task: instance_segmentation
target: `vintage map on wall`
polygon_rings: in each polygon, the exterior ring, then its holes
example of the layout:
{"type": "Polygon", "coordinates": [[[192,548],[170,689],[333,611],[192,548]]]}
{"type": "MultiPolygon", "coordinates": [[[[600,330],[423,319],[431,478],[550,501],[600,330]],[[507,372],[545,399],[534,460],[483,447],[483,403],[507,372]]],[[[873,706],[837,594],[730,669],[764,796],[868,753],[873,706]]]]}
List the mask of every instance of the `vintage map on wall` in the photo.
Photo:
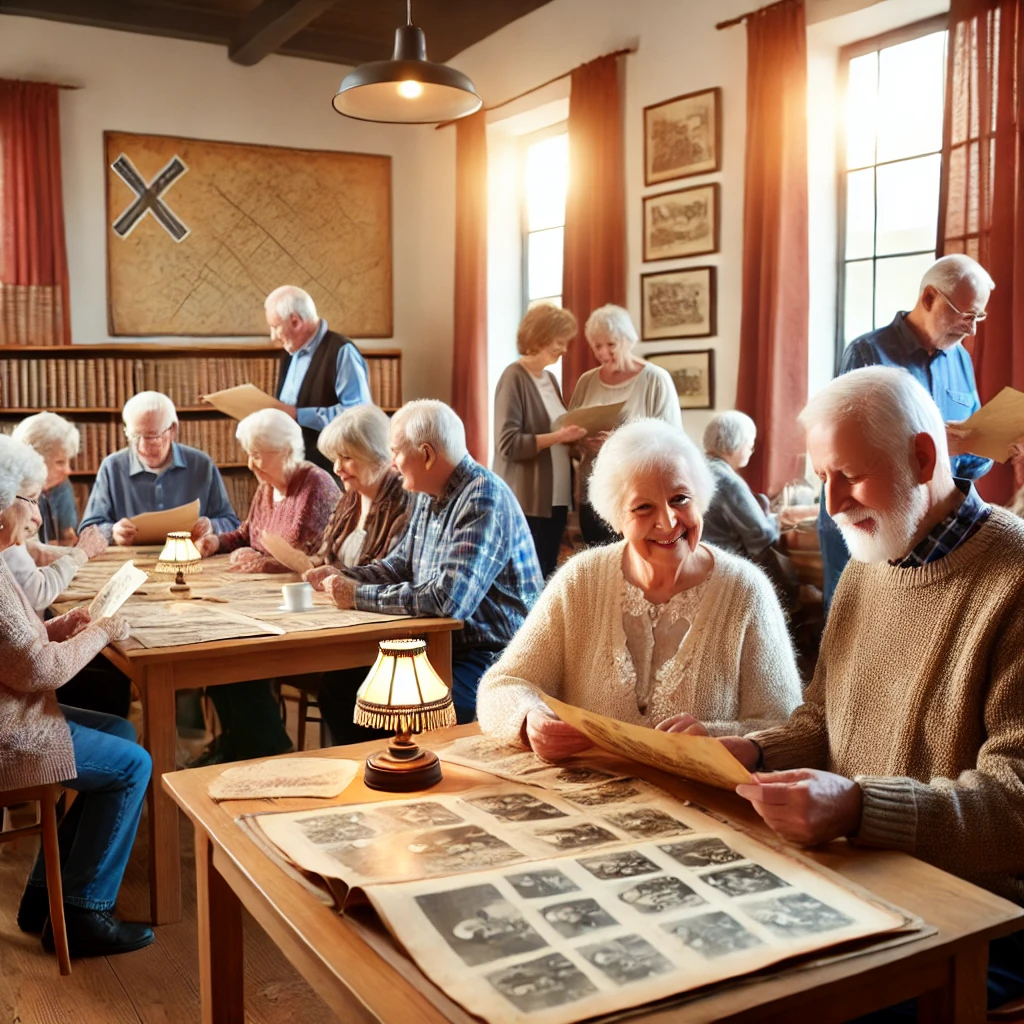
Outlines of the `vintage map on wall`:
{"type": "Polygon", "coordinates": [[[385,156],[226,143],[161,136],[105,132],[109,333],[114,336],[246,336],[267,334],[262,302],[270,291],[284,283],[306,288],[332,329],[358,338],[388,337],[392,335],[391,160],[385,156]]]}

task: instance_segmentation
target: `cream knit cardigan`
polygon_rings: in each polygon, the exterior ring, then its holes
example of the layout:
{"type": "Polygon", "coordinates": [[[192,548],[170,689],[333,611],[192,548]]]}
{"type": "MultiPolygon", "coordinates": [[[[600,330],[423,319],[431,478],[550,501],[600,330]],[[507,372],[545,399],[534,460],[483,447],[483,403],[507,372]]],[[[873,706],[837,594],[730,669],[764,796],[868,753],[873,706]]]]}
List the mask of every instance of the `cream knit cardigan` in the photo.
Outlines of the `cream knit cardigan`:
{"type": "Polygon", "coordinates": [[[713,734],[724,735],[748,731],[784,721],[801,700],[800,682],[784,617],[769,581],[757,567],[743,559],[708,546],[716,561],[695,619],[674,657],[661,669],[645,716],[638,711],[634,676],[623,627],[622,601],[625,581],[622,566],[625,541],[577,554],[555,574],[502,656],[483,677],[479,686],[477,712],[484,733],[517,742],[528,711],[544,703],[532,686],[568,703],[630,723],[652,727],[673,713],[690,713],[705,723],[713,734]]]}

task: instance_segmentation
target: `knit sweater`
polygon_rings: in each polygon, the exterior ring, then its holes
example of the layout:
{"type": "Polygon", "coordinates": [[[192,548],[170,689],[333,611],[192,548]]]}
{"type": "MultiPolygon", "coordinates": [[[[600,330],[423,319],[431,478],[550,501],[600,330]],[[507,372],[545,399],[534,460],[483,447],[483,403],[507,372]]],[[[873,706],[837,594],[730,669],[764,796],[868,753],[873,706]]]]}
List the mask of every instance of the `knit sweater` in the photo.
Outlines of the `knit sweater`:
{"type": "Polygon", "coordinates": [[[62,593],[66,590],[76,572],[88,559],[82,548],[58,548],[61,556],[45,565],[38,565],[25,544],[7,546],[0,556],[6,563],[34,609],[40,614],[62,593]]]}
{"type": "Polygon", "coordinates": [[[784,720],[800,700],[799,678],[784,618],[770,583],[761,571],[743,559],[712,548],[715,564],[694,619],[674,658],[660,671],[645,714],[638,710],[635,675],[623,628],[624,577],[622,564],[625,541],[579,553],[560,568],[497,663],[484,675],[479,686],[477,712],[483,731],[509,741],[517,741],[527,712],[544,704],[533,685],[564,702],[634,724],[652,727],[675,713],[691,713],[717,734],[784,720]]]}
{"type": "Polygon", "coordinates": [[[70,732],[53,692],[73,677],[107,645],[107,632],[92,623],[73,637],[65,638],[67,627],[64,615],[42,623],[4,562],[0,558],[0,791],[69,780],[77,775],[70,732]]]}
{"type": "Polygon", "coordinates": [[[219,536],[220,552],[230,552],[242,547],[250,547],[264,556],[248,568],[254,572],[291,572],[288,568],[273,558],[261,544],[260,539],[263,532],[279,535],[293,547],[309,555],[318,551],[324,530],[338,501],[339,489],[330,474],[309,462],[301,462],[292,474],[283,500],[275,502],[273,487],[268,483],[261,483],[252,500],[248,515],[238,529],[219,536]]]}
{"type": "Polygon", "coordinates": [[[1024,899],[1024,523],[1005,510],[996,507],[977,533],[943,558],[917,569],[850,561],[836,590],[813,683],[787,724],[752,736],[761,745],[766,770],[803,767],[824,769],[857,780],[863,793],[863,811],[854,843],[902,850],[1021,904],[1024,899]]]}

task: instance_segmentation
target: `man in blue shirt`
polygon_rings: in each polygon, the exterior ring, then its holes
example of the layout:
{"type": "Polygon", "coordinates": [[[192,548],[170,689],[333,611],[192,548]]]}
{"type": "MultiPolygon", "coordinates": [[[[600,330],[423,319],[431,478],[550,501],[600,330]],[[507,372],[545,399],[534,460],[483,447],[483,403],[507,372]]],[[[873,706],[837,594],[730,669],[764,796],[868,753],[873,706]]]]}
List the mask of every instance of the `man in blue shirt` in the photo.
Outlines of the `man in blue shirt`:
{"type": "MultiPolygon", "coordinates": [[[[963,338],[975,335],[977,323],[985,319],[988,300],[995,283],[984,269],[970,257],[958,254],[942,257],[929,268],[922,279],[917,303],[911,312],[898,312],[891,324],[857,338],[847,346],[840,369],[840,375],[865,366],[881,365],[908,370],[929,392],[946,421],[950,455],[954,477],[974,482],[989,471],[993,462],[969,453],[970,436],[956,426],[981,407],[969,352],[962,345],[963,338]]],[[[849,556],[845,542],[821,501],[818,526],[823,562],[825,612],[849,556]]]]}
{"type": "Polygon", "coordinates": [[[367,365],[358,349],[350,339],[329,330],[327,322],[319,317],[313,300],[307,292],[295,286],[286,285],[275,289],[265,300],[265,313],[272,341],[285,349],[280,369],[277,396],[284,410],[297,421],[302,429],[307,459],[330,471],[333,465],[318,451],[317,442],[320,433],[344,408],[372,403],[367,365]]]}
{"type": "Polygon", "coordinates": [[[122,415],[129,446],[106,457],[101,464],[79,528],[96,525],[107,540],[119,545],[132,545],[137,531],[129,518],[144,513],[169,509],[200,500],[200,518],[193,528],[193,540],[212,531],[219,533],[235,530],[240,523],[229,501],[220,473],[210,456],[203,452],[176,442],[178,420],[173,401],[159,392],[148,391],[137,394],[125,404],[122,415]]]}

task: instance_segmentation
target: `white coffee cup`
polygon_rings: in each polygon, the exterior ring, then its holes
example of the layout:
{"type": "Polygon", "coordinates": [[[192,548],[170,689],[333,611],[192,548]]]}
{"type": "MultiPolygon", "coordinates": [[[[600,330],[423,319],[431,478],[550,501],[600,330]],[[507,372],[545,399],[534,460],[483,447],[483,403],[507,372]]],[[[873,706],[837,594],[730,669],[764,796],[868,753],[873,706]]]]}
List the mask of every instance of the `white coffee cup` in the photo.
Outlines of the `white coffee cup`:
{"type": "Polygon", "coordinates": [[[302,611],[312,608],[313,586],[307,582],[296,582],[282,585],[282,597],[285,608],[290,611],[302,611]]]}

